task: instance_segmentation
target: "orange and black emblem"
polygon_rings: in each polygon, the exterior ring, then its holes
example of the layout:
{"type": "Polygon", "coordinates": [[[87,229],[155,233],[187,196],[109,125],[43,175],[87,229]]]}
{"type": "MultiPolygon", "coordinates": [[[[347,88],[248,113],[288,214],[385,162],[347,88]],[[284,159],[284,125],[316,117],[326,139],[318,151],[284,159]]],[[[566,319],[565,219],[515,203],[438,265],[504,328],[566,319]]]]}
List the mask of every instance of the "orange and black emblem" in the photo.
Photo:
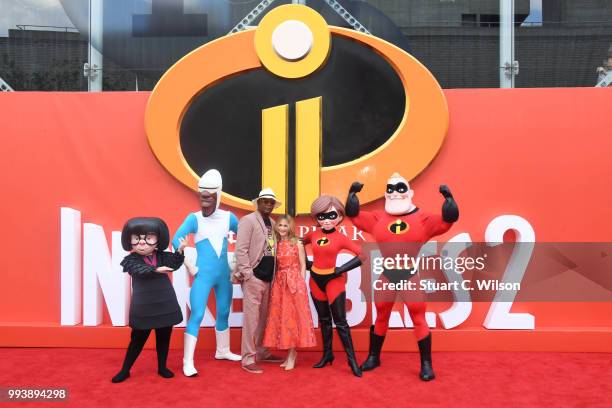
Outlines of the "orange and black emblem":
{"type": "Polygon", "coordinates": [[[405,222],[400,219],[397,219],[389,224],[387,228],[391,233],[396,234],[402,234],[408,231],[409,229],[409,225],[405,222]]]}
{"type": "MultiPolygon", "coordinates": [[[[149,99],[145,115],[145,127],[150,147],[160,163],[178,180],[196,192],[200,175],[212,167],[220,170],[224,177],[222,200],[224,205],[251,210],[250,198],[256,196],[262,186],[273,188],[282,204],[274,213],[309,214],[311,204],[322,192],[342,198],[356,176],[367,186],[383,185],[386,176],[398,171],[409,181],[425,170],[441,148],[448,127],[449,115],[444,92],[430,71],[412,55],[384,40],[360,31],[328,25],[325,19],[312,8],[301,4],[283,4],[265,14],[255,29],[242,31],[211,41],[192,51],[170,68],[157,83],[149,99]],[[310,38],[305,48],[293,41],[287,46],[277,40],[287,27],[297,27],[310,38]],[[405,151],[410,151],[411,160],[405,160],[405,151]],[[231,102],[233,110],[224,109],[231,102]]],[[[359,197],[362,204],[379,199],[384,190],[372,188],[361,192],[359,197]]]]}
{"type": "Polygon", "coordinates": [[[329,244],[330,242],[330,241],[327,237],[323,237],[319,239],[316,242],[318,246],[325,246],[329,244]]]}

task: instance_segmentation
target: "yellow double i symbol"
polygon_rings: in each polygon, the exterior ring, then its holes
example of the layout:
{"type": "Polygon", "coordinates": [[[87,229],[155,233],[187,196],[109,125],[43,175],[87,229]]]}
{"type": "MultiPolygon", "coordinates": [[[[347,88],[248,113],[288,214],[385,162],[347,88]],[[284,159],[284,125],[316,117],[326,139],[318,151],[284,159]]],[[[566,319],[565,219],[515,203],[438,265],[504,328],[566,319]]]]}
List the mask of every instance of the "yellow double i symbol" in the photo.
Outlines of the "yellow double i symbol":
{"type": "MultiPolygon", "coordinates": [[[[309,213],[312,201],[320,195],[320,177],[322,162],[322,121],[321,117],[322,97],[295,102],[295,143],[289,140],[289,105],[282,105],[262,110],[262,186],[272,187],[284,203],[276,212],[287,212],[297,214],[309,213]],[[290,184],[289,176],[295,178],[290,184]]],[[[309,75],[324,65],[329,55],[331,47],[331,33],[324,18],[311,8],[301,5],[292,4],[279,6],[267,14],[260,23],[256,31],[254,40],[256,52],[262,64],[268,71],[281,78],[290,79],[302,78],[309,75]],[[288,55],[287,50],[275,36],[276,31],[286,29],[293,30],[294,42],[291,46],[291,52],[300,51],[294,55],[288,55]]]]}
{"type": "Polygon", "coordinates": [[[290,201],[289,193],[290,159],[291,155],[289,149],[289,105],[281,105],[262,110],[262,186],[271,187],[284,204],[274,212],[278,213],[293,212],[300,214],[309,213],[312,201],[320,195],[320,171],[322,163],[322,96],[310,99],[299,101],[295,104],[295,169],[294,173],[295,199],[295,209],[287,206],[290,201]]]}

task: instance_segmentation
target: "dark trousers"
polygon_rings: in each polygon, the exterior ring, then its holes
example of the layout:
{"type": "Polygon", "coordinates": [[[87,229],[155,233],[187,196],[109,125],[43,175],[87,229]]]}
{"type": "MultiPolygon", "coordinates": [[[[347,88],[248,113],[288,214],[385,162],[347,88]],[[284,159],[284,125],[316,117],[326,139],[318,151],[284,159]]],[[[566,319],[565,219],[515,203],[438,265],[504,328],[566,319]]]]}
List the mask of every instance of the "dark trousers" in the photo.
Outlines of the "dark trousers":
{"type": "MultiPolygon", "coordinates": [[[[122,371],[129,371],[141,352],[150,334],[151,329],[146,329],[142,330],[138,329],[132,329],[130,342],[128,346],[122,368],[122,371]]],[[[165,368],[168,354],[170,339],[171,338],[172,326],[169,327],[155,328],[157,358],[158,360],[158,369],[165,368]]]]}

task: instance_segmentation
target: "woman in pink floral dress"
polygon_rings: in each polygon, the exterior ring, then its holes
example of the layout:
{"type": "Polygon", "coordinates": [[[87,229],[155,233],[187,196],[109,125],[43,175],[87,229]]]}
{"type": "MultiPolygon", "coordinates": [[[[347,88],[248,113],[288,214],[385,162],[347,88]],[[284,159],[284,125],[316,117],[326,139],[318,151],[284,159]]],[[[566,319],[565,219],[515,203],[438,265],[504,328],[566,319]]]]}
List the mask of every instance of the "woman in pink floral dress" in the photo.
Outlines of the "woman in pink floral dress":
{"type": "Polygon", "coordinates": [[[293,217],[286,215],[278,219],[275,225],[275,231],[278,243],[276,259],[276,269],[271,289],[269,308],[263,343],[265,347],[270,347],[289,351],[287,359],[281,366],[288,370],[294,369],[297,356],[296,347],[311,347],[316,345],[314,330],[308,298],[308,293],[305,281],[306,259],[304,248],[301,242],[295,237],[293,217]]]}

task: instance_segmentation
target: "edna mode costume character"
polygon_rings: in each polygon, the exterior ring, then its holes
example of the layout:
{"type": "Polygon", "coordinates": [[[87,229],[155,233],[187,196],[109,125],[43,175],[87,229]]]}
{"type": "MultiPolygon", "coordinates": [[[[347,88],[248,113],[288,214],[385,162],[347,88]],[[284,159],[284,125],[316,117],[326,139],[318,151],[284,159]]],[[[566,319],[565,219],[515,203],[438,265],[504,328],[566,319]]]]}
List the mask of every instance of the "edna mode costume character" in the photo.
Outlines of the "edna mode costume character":
{"type": "Polygon", "coordinates": [[[332,319],[347,355],[349,365],[354,375],[359,377],[363,375],[356,361],[350,330],[346,317],[346,292],[345,286],[347,277],[345,273],[361,265],[359,257],[361,251],[360,247],[334,228],[342,221],[344,214],[344,207],[336,197],[324,195],[314,201],[311,207],[311,214],[317,221],[321,229],[307,234],[303,239],[304,245],[311,244],[313,259],[309,283],[313,302],[317,311],[323,340],[323,355],[320,361],[312,367],[321,368],[333,362],[332,341],[333,330],[332,325],[332,319]],[[342,249],[353,252],[356,256],[341,266],[336,267],[336,258],[342,249]]]}
{"type": "MultiPolygon", "coordinates": [[[[425,243],[435,236],[445,233],[459,217],[459,210],[448,187],[443,185],[438,189],[444,198],[441,214],[433,214],[422,211],[413,204],[412,199],[414,192],[409,187],[408,181],[396,172],[388,180],[385,195],[385,210],[371,212],[361,211],[356,193],[362,190],[363,184],[356,182],[351,186],[346,203],[346,214],[358,228],[373,235],[376,243],[425,243]]],[[[411,318],[414,324],[414,331],[419,347],[421,362],[420,378],[425,381],[433,380],[435,376],[431,360],[431,334],[425,318],[426,305],[423,301],[406,303],[411,318]]],[[[368,359],[360,366],[363,371],[372,370],[380,365],[380,353],[388,327],[390,315],[394,304],[392,301],[375,302],[377,314],[375,324],[370,330],[370,345],[368,359]]],[[[409,279],[413,276],[410,271],[385,270],[379,279],[383,282],[397,282],[409,279]]],[[[382,254],[386,257],[394,254],[382,254]]]]}
{"type": "Polygon", "coordinates": [[[182,252],[187,242],[183,240],[178,244],[176,253],[163,251],[169,244],[169,231],[164,221],[158,218],[131,218],[123,227],[121,239],[123,249],[132,252],[120,262],[126,272],[130,274],[132,283],[132,295],[129,314],[129,324],[132,329],[131,336],[121,371],[112,380],[113,384],[129,379],[131,368],[141,351],[152,329],[155,330],[158,365],[158,374],[166,379],[175,376],[166,366],[166,362],[173,325],[180,323],[183,319],[174,289],[168,275],[183,264],[184,258],[182,252]]]}
{"type": "Polygon", "coordinates": [[[230,352],[230,332],[228,322],[233,292],[233,287],[230,277],[230,269],[227,251],[228,244],[227,237],[229,231],[237,232],[238,218],[231,212],[219,209],[222,189],[222,175],[216,170],[210,169],[200,178],[198,186],[200,198],[201,210],[188,215],[175,234],[173,241],[174,248],[180,244],[179,240],[190,234],[194,234],[194,241],[197,252],[196,273],[190,293],[190,302],[191,312],[187,325],[184,338],[184,347],[183,370],[185,376],[194,376],[198,374],[194,366],[193,358],[199,330],[206,308],[208,297],[211,289],[215,291],[216,307],[216,349],[215,358],[236,361],[240,361],[241,357],[230,352]]]}

